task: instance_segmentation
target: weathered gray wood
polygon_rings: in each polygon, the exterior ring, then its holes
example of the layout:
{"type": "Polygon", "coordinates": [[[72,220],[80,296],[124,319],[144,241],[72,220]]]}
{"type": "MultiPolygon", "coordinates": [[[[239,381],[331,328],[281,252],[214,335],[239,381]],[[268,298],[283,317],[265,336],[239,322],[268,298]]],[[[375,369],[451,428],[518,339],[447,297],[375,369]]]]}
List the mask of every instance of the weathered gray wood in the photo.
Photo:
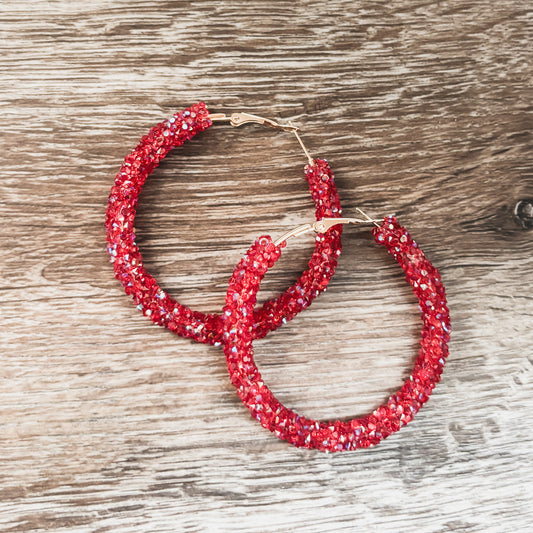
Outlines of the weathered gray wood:
{"type": "MultiPolygon", "coordinates": [[[[533,198],[530,129],[531,25],[527,3],[515,1],[381,2],[157,2],[28,2],[4,0],[0,8],[0,121],[2,136],[0,195],[1,252],[0,527],[1,531],[307,531],[460,531],[479,532],[527,531],[533,519],[531,358],[533,306],[532,231],[527,229],[527,201],[533,198]],[[297,121],[313,154],[328,158],[334,168],[346,214],[358,206],[377,216],[395,211],[441,271],[448,291],[454,329],[449,362],[435,394],[410,426],[372,450],[329,456],[290,447],[259,426],[240,403],[227,377],[222,351],[173,336],[140,316],[115,280],[105,252],[103,222],[107,194],[122,159],[152,124],[201,98],[215,111],[245,110],[297,121]],[[515,218],[515,204],[524,200],[521,221],[515,218]]],[[[305,160],[292,136],[252,126],[238,131],[219,125],[168,157],[145,186],[138,221],[139,241],[151,270],[172,295],[198,309],[216,311],[222,307],[226,281],[243,250],[262,232],[277,236],[313,216],[302,172],[305,160]]],[[[364,231],[347,227],[338,272],[326,293],[291,323],[257,343],[257,359],[268,383],[284,402],[306,414],[323,418],[353,416],[371,410],[402,382],[412,365],[419,329],[416,304],[397,267],[364,231]]],[[[311,238],[296,239],[264,282],[264,297],[283,289],[303,269],[312,247],[311,238]]]]}

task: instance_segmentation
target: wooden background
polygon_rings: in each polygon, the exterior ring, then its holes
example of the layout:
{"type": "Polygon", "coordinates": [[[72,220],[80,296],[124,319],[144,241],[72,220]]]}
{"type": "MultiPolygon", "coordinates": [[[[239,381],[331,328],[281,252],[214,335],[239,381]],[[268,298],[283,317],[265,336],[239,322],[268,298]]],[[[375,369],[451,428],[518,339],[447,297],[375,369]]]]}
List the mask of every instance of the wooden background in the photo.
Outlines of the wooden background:
{"type": "MultiPolygon", "coordinates": [[[[0,531],[117,532],[248,531],[505,532],[529,531],[533,516],[532,412],[533,278],[533,183],[530,130],[531,21],[527,2],[507,0],[395,1],[118,1],[2,1],[0,8],[0,129],[2,137],[0,192],[0,337],[0,531]],[[202,98],[214,112],[245,110],[297,122],[312,153],[330,160],[347,215],[358,205],[375,217],[396,212],[441,272],[448,292],[453,324],[451,355],[441,383],[412,424],[373,449],[337,455],[294,449],[259,426],[239,401],[227,377],[222,350],[192,343],[154,325],[138,312],[115,279],[105,251],[103,221],[108,192],[124,156],[153,124],[202,98]]],[[[145,186],[137,224],[140,245],[150,269],[173,296],[199,310],[220,311],[231,269],[255,237],[265,232],[275,236],[312,218],[313,210],[302,171],[305,160],[292,136],[252,125],[238,131],[220,124],[169,156],[145,186]]],[[[400,386],[414,360],[420,327],[416,303],[399,270],[364,229],[346,228],[338,272],[326,294],[289,324],[256,344],[257,359],[268,383],[284,402],[305,414],[322,418],[364,415],[400,386]]],[[[303,270],[313,246],[309,236],[296,239],[265,281],[262,298],[284,289],[303,270]]]]}

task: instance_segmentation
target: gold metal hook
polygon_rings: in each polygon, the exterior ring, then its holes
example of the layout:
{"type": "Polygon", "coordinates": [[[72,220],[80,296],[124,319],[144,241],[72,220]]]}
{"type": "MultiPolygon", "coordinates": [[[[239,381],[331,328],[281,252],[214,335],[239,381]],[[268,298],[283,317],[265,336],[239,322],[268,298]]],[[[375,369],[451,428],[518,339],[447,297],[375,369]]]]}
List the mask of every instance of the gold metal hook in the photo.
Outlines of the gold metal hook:
{"type": "Polygon", "coordinates": [[[254,123],[265,125],[274,129],[294,133],[307,158],[310,165],[314,165],[314,160],[304,145],[302,140],[298,132],[301,130],[290,121],[286,124],[282,124],[270,119],[244,112],[235,112],[228,116],[224,113],[210,114],[209,118],[214,122],[229,122],[232,126],[237,127],[245,124],[254,123]]]}
{"type": "MultiPolygon", "coordinates": [[[[298,132],[300,130],[296,128],[293,132],[297,139],[306,156],[307,156],[308,161],[311,166],[315,163],[312,157],[306,148],[298,132]]],[[[289,120],[289,125],[291,125],[291,123],[289,120]]]]}
{"type": "Polygon", "coordinates": [[[301,235],[310,232],[314,232],[318,234],[323,234],[333,227],[340,224],[373,224],[378,227],[379,227],[381,221],[373,219],[367,215],[363,211],[358,208],[355,209],[364,217],[363,219],[357,218],[324,218],[312,224],[307,224],[299,226],[281,236],[278,240],[274,242],[274,246],[278,246],[289,238],[301,235]]]}
{"type": "Polygon", "coordinates": [[[237,127],[250,123],[255,123],[265,125],[275,129],[289,132],[298,131],[300,129],[292,124],[281,124],[273,120],[248,113],[244,112],[236,112],[229,115],[229,116],[223,113],[215,114],[210,114],[209,118],[213,121],[229,121],[232,126],[237,127]]]}

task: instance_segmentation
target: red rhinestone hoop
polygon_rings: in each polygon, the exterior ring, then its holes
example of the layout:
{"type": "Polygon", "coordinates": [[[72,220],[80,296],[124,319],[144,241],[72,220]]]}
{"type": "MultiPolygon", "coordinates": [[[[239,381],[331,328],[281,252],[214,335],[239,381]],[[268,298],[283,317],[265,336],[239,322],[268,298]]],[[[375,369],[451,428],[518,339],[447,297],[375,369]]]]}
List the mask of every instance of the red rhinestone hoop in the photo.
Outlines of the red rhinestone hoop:
{"type": "MultiPolygon", "coordinates": [[[[148,273],[143,264],[143,259],[135,240],[134,223],[140,192],[147,178],[173,147],[177,147],[211,126],[213,120],[231,119],[231,124],[235,126],[250,122],[256,122],[296,133],[297,128],[291,125],[281,125],[267,119],[244,113],[233,114],[231,118],[224,115],[210,115],[204,103],[200,102],[153,127],[132,152],[124,160],[110,193],[106,215],[107,248],[114,266],[115,277],[120,281],[139,309],[155,323],[161,325],[182,336],[192,338],[199,342],[218,345],[222,342],[223,319],[221,315],[204,313],[192,310],[173,299],[161,288],[154,277],[148,273]]],[[[266,302],[262,308],[253,311],[253,338],[260,338],[292,318],[309,304],[327,285],[334,273],[341,250],[341,225],[327,234],[317,237],[315,249],[308,264],[308,269],[303,272],[297,282],[276,298],[266,302]]],[[[341,207],[332,171],[325,160],[311,158],[302,144],[310,162],[305,167],[305,174],[316,209],[316,220],[326,217],[341,217],[341,207]]]]}
{"type": "MultiPolygon", "coordinates": [[[[411,374],[400,390],[393,394],[388,401],[366,416],[348,421],[321,422],[303,417],[282,405],[265,384],[254,361],[252,325],[252,314],[262,278],[280,256],[284,238],[278,246],[268,236],[262,237],[255,242],[237,266],[230,281],[224,313],[224,350],[231,380],[241,399],[261,425],[295,446],[329,452],[351,450],[373,446],[411,421],[420,408],[428,399],[440,377],[448,354],[450,323],[444,288],[438,271],[429,261],[406,230],[392,217],[388,217],[372,231],[377,243],[384,245],[405,272],[407,280],[419,301],[423,324],[419,354],[411,374]]],[[[319,222],[313,228],[320,231],[326,226],[318,226],[319,222]]],[[[331,225],[337,222],[330,220],[331,225]]]]}

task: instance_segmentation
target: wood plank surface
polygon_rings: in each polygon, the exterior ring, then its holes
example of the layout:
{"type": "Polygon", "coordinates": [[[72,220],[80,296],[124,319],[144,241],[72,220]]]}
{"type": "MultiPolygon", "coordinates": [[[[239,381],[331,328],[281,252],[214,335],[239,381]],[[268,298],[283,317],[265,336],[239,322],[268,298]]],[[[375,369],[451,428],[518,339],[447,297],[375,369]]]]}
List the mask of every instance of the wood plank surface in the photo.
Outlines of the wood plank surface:
{"type": "MultiPolygon", "coordinates": [[[[2,1],[0,8],[0,121],[2,142],[0,192],[0,531],[115,532],[352,532],[526,532],[533,522],[532,395],[533,331],[533,176],[531,162],[531,10],[527,2],[509,0],[268,2],[250,1],[2,1]],[[435,393],[410,425],[375,448],[344,454],[326,454],[292,448],[259,426],[240,402],[228,378],[222,350],[177,337],[141,316],[115,279],[105,251],[104,214],[108,193],[122,160],[153,124],[201,99],[215,112],[247,111],[297,123],[312,154],[328,159],[334,171],[346,215],[361,207],[376,217],[395,212],[442,274],[449,299],[453,329],[450,358],[435,393]]],[[[303,173],[304,157],[291,134],[250,125],[238,130],[219,124],[168,156],[145,184],[136,226],[147,266],[171,295],[198,310],[217,312],[222,308],[227,280],[240,256],[260,233],[276,236],[314,217],[303,173]]],[[[420,325],[416,302],[396,265],[363,229],[345,228],[338,271],[325,294],[291,322],[255,344],[257,359],[266,381],[284,403],[307,415],[325,419],[365,414],[387,398],[408,375],[416,354],[420,325]]],[[[262,285],[261,299],[274,295],[294,281],[305,266],[313,246],[312,236],[295,239],[262,285]]]]}

